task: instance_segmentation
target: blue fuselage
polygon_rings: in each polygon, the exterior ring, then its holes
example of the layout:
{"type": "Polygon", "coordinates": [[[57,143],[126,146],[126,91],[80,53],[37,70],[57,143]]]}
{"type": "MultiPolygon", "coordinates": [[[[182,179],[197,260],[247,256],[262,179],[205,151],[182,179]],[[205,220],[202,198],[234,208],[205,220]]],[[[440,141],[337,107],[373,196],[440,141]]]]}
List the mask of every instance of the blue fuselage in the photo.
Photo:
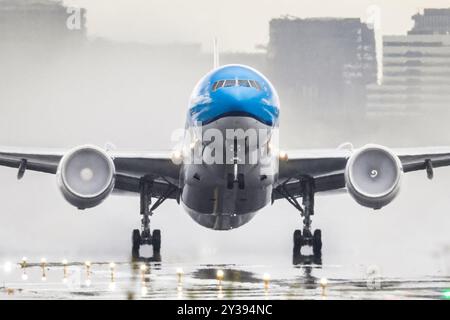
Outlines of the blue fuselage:
{"type": "Polygon", "coordinates": [[[196,123],[208,124],[215,120],[228,116],[238,116],[254,118],[262,123],[272,127],[278,125],[279,109],[279,98],[274,88],[265,76],[252,68],[240,65],[227,65],[212,71],[202,78],[194,90],[191,97],[187,119],[190,126],[196,123]]]}
{"type": "MultiPolygon", "coordinates": [[[[222,163],[196,163],[184,164],[182,171],[182,188],[181,201],[193,219],[203,226],[218,230],[226,230],[238,227],[249,221],[256,212],[271,202],[272,188],[277,175],[278,165],[277,158],[268,153],[260,157],[257,162],[250,163],[234,157],[234,162],[222,163]]],[[[239,65],[227,65],[214,70],[202,78],[195,88],[191,96],[187,118],[186,129],[192,130],[201,128],[203,132],[212,129],[223,133],[224,139],[223,153],[238,140],[228,141],[225,132],[229,130],[241,130],[247,132],[254,130],[264,130],[268,132],[270,137],[271,132],[278,127],[279,119],[279,98],[274,88],[265,76],[250,67],[239,65]]],[[[207,154],[211,145],[202,142],[202,153],[207,154]]],[[[258,147],[263,149],[268,142],[262,140],[257,143],[258,147]]],[[[250,153],[249,141],[244,141],[246,152],[250,153]]]]}

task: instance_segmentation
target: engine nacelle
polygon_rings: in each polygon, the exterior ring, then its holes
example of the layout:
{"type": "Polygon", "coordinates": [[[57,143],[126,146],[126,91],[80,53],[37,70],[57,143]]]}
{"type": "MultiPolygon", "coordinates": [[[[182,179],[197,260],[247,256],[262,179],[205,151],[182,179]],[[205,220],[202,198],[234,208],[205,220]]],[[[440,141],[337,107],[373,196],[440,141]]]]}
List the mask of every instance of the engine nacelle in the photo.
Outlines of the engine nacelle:
{"type": "Polygon", "coordinates": [[[401,161],[397,156],[385,147],[376,145],[366,145],[351,156],[347,163],[345,173],[346,185],[350,194],[357,202],[363,206],[375,209],[379,209],[388,204],[395,198],[399,191],[403,172],[401,161]]]}
{"type": "Polygon", "coordinates": [[[65,199],[74,206],[80,209],[92,208],[98,205],[110,195],[114,187],[115,181],[115,166],[113,160],[106,152],[99,148],[87,145],[75,148],[64,155],[60,162],[57,173],[57,181],[60,189],[65,199]]]}

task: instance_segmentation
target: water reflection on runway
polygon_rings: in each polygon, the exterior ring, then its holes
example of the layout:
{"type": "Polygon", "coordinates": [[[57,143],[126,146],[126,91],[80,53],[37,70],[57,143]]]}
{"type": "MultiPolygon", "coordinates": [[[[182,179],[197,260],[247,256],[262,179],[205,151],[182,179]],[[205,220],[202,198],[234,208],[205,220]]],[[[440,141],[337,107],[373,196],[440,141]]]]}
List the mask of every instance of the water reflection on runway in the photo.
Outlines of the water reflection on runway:
{"type": "Polygon", "coordinates": [[[214,264],[215,265],[187,265],[151,262],[98,262],[84,261],[74,262],[64,261],[60,263],[42,260],[37,262],[22,261],[5,263],[0,271],[0,299],[194,299],[444,299],[449,298],[450,277],[384,278],[376,267],[368,268],[363,272],[357,267],[334,265],[301,264],[287,266],[214,264]]]}

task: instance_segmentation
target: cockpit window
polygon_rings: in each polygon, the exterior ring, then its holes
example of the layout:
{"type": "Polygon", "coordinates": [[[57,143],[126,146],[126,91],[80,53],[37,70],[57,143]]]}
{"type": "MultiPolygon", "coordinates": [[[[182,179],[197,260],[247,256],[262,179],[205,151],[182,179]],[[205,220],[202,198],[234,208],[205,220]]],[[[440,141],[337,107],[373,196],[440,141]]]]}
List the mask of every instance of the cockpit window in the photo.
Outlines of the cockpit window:
{"type": "Polygon", "coordinates": [[[250,87],[250,84],[248,80],[238,80],[238,85],[241,86],[246,87],[250,87]]]}
{"type": "Polygon", "coordinates": [[[250,88],[251,87],[259,91],[261,88],[260,84],[257,81],[253,80],[219,80],[221,81],[216,81],[212,86],[212,91],[215,91],[222,87],[232,87],[237,86],[246,87],[250,88]]]}
{"type": "Polygon", "coordinates": [[[236,80],[226,80],[224,84],[224,87],[232,87],[236,85],[236,80]]]}
{"type": "Polygon", "coordinates": [[[219,88],[223,86],[224,80],[220,80],[220,81],[215,82],[212,88],[213,91],[215,91],[219,88]]]}
{"type": "Polygon", "coordinates": [[[252,87],[258,90],[261,90],[261,86],[260,85],[257,81],[251,80],[249,81],[252,87]]]}

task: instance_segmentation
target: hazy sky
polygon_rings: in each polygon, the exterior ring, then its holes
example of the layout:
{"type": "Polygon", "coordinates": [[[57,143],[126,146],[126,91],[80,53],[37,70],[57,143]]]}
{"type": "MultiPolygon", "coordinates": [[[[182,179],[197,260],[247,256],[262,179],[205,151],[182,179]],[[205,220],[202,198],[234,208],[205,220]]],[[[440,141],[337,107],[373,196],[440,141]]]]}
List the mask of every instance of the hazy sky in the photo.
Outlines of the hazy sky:
{"type": "Polygon", "coordinates": [[[268,42],[268,20],[288,14],[299,17],[321,17],[325,16],[342,17],[359,17],[367,21],[371,5],[379,6],[381,14],[381,31],[385,34],[398,34],[405,33],[412,25],[411,16],[425,7],[433,7],[440,8],[450,7],[450,2],[446,0],[306,0],[230,0],[224,1],[210,0],[63,0],[70,5],[81,6],[87,9],[88,26],[90,35],[111,38],[117,40],[150,42],[154,43],[179,42],[200,42],[205,50],[210,50],[213,36],[219,37],[221,46],[223,50],[244,51],[253,50],[256,44],[264,44],[268,42]]]}
{"type": "MultiPolygon", "coordinates": [[[[103,146],[109,140],[120,150],[169,150],[171,131],[184,125],[188,98],[193,86],[207,68],[202,62],[189,60],[188,56],[155,59],[127,50],[106,50],[93,46],[84,50],[56,50],[47,53],[28,51],[23,55],[20,47],[6,58],[0,59],[0,145],[35,148],[46,147],[68,148],[87,143],[103,146]]],[[[434,181],[428,181],[424,172],[406,174],[400,196],[390,205],[377,212],[361,207],[348,195],[317,197],[313,227],[323,229],[324,263],[330,265],[381,265],[386,275],[393,275],[392,269],[409,275],[404,269],[429,275],[439,266],[440,253],[450,242],[450,216],[449,212],[450,168],[437,169],[434,181]]],[[[16,180],[17,170],[0,167],[0,265],[7,260],[16,261],[24,255],[36,262],[43,256],[59,261],[63,258],[96,260],[100,257],[129,257],[131,230],[140,226],[138,197],[112,197],[96,208],[80,212],[65,201],[57,189],[55,176],[30,172],[20,181],[16,180]]],[[[222,48],[236,50],[251,50],[256,43],[265,43],[268,39],[268,20],[286,13],[302,17],[317,16],[363,16],[371,2],[363,0],[339,1],[346,6],[336,6],[337,1],[278,1],[155,0],[70,0],[88,9],[90,34],[127,41],[168,42],[202,42],[207,50],[214,35],[220,36],[222,48]]],[[[287,201],[279,201],[261,211],[251,223],[230,232],[218,232],[206,229],[195,223],[176,202],[166,202],[155,214],[151,227],[163,229],[163,262],[175,264],[179,262],[253,264],[291,264],[292,231],[301,226],[300,215],[287,201]]],[[[448,131],[441,121],[435,123],[432,111],[415,127],[403,118],[394,133],[390,124],[370,126],[364,134],[345,123],[345,132],[320,124],[305,124],[297,113],[293,112],[281,130],[300,148],[312,140],[314,144],[329,148],[349,140],[357,146],[369,142],[399,146],[409,146],[450,144],[448,131]]],[[[378,1],[382,9],[385,33],[403,33],[410,25],[410,17],[425,1],[405,0],[378,1]]],[[[447,1],[426,1],[436,6],[450,6],[447,1]]]]}

